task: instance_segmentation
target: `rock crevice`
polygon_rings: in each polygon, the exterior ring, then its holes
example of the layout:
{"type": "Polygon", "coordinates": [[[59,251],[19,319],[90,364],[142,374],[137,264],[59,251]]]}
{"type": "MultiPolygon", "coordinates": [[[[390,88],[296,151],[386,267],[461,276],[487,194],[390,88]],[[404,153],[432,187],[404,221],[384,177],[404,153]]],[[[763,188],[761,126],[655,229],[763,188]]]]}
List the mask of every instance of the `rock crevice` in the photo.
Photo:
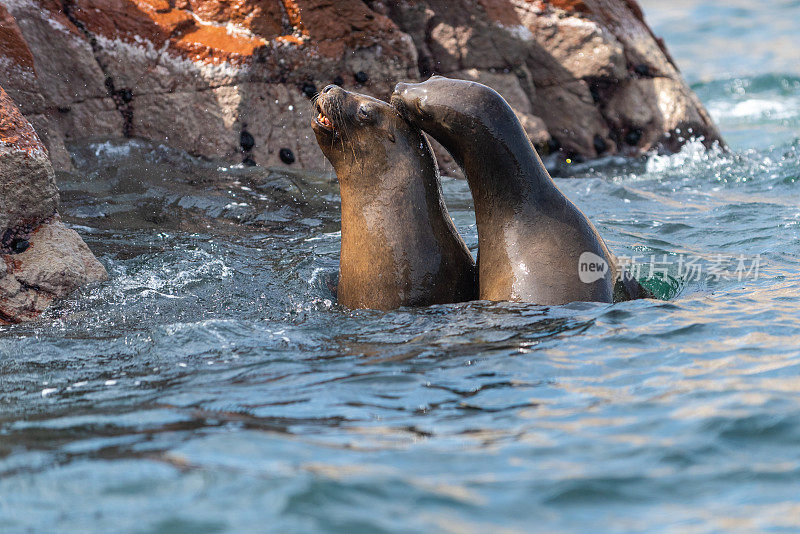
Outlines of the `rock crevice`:
{"type": "Polygon", "coordinates": [[[97,40],[86,27],[75,15],[76,4],[74,0],[64,0],[61,9],[64,14],[71,23],[83,34],[90,44],[97,65],[105,76],[104,85],[107,90],[107,95],[113,102],[122,120],[122,135],[125,137],[131,137],[132,129],[132,116],[133,112],[131,104],[132,96],[132,90],[128,88],[121,89],[117,89],[113,78],[110,74],[102,59],[102,50],[97,40]]]}

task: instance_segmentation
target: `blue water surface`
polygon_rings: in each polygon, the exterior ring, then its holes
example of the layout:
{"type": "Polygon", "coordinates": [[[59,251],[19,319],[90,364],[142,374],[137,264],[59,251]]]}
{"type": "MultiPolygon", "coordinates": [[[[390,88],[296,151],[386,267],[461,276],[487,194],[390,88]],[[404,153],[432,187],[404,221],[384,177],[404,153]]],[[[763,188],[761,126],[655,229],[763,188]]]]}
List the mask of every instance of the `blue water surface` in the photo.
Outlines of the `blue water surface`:
{"type": "MultiPolygon", "coordinates": [[[[338,264],[339,196],[333,176],[250,168],[226,168],[137,141],[75,147],[76,173],[60,175],[64,217],[87,241],[110,271],[112,281],[81,291],[48,311],[41,322],[0,329],[0,533],[443,532],[656,532],[795,531],[800,530],[800,263],[800,73],[769,55],[728,68],[730,53],[741,39],[758,51],[786,36],[788,20],[800,21],[800,2],[775,1],[768,17],[754,4],[678,1],[672,8],[654,0],[643,3],[656,32],[663,34],[733,150],[706,152],[693,142],[679,154],[632,162],[614,160],[577,166],[557,184],[591,217],[616,255],[664,264],[666,279],[642,275],[663,300],[556,307],[482,302],[380,313],[340,309],[331,290],[338,264]],[[678,268],[681,258],[696,258],[707,271],[724,257],[729,276],[690,275],[678,268]],[[749,271],[734,276],[740,258],[749,271]]],[[[444,179],[448,207],[471,248],[478,244],[468,190],[463,181],[444,179]]]]}

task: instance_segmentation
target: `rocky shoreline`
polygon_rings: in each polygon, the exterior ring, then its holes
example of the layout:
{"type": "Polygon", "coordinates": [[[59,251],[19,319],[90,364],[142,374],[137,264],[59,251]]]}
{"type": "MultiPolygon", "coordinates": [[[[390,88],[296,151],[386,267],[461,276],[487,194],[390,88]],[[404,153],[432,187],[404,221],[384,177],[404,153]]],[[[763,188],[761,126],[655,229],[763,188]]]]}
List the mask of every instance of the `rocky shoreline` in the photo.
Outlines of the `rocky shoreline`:
{"type": "Polygon", "coordinates": [[[396,81],[422,79],[434,73],[482,81],[500,91],[515,108],[540,152],[580,160],[615,154],[635,155],[654,150],[675,151],[688,137],[702,137],[709,143],[722,140],[716,127],[684,81],[665,48],[645,23],[641,10],[633,0],[460,0],[457,4],[444,0],[336,0],[229,1],[223,0],[7,0],[0,4],[5,44],[0,50],[0,82],[39,132],[57,169],[70,168],[65,143],[100,138],[140,137],[180,148],[204,157],[315,169],[326,166],[308,127],[311,114],[308,97],[331,82],[385,99],[396,81]]]}
{"type": "Polygon", "coordinates": [[[82,285],[107,279],[106,270],[97,260],[78,234],[65,226],[60,220],[57,210],[59,198],[53,170],[44,147],[28,121],[19,112],[4,91],[0,88],[0,230],[0,256],[4,269],[0,269],[0,324],[14,323],[35,319],[55,299],[65,296],[82,285]]]}
{"type": "MultiPolygon", "coordinates": [[[[140,138],[226,162],[319,169],[328,168],[309,127],[313,111],[308,99],[330,83],[386,99],[398,80],[420,80],[434,73],[479,81],[496,89],[510,102],[540,154],[560,160],[580,161],[610,155],[637,156],[651,151],[674,152],[689,138],[703,138],[706,144],[723,143],[717,128],[682,77],[662,42],[653,35],[634,0],[278,0],[1,0],[0,5],[0,86],[9,94],[0,99],[3,127],[2,136],[0,228],[6,273],[0,280],[0,321],[13,322],[34,318],[52,301],[84,283],[104,279],[107,274],[78,237],[59,222],[53,169],[71,170],[69,144],[102,139],[140,138]]],[[[439,150],[443,171],[455,172],[453,162],[439,150]]]]}

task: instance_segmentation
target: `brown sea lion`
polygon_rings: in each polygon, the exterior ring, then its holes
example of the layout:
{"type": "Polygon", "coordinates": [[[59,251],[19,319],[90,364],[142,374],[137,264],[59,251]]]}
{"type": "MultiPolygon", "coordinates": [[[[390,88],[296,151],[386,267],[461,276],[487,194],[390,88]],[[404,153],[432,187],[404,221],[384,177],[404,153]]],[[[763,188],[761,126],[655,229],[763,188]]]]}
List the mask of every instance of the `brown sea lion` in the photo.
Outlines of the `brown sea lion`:
{"type": "Polygon", "coordinates": [[[317,115],[312,126],[321,149],[334,168],[340,185],[342,221],[338,303],[350,308],[392,309],[403,306],[421,306],[474,300],[477,296],[477,274],[473,257],[458,233],[444,205],[438,167],[430,145],[424,135],[405,121],[391,105],[368,96],[349,92],[333,85],[325,88],[316,100],[317,115]]]}
{"type": "MultiPolygon", "coordinates": [[[[509,300],[555,305],[578,301],[613,302],[615,295],[616,261],[590,221],[555,185],[511,107],[496,91],[480,83],[435,76],[422,83],[399,83],[390,101],[410,123],[428,133],[447,149],[465,173],[473,196],[479,241],[478,263],[480,299],[496,301],[509,300]]],[[[644,296],[638,283],[626,274],[621,279],[617,300],[644,296]]]]}

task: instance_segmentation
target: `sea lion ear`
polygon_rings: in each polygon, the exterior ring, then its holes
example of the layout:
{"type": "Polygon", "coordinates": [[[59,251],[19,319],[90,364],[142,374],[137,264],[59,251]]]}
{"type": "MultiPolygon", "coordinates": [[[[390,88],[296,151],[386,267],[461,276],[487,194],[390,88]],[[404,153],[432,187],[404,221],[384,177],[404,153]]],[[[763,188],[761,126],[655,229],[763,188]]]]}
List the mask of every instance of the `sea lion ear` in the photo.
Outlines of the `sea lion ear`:
{"type": "Polygon", "coordinates": [[[390,142],[395,143],[396,141],[395,133],[393,131],[389,131],[387,136],[390,141],[390,142]]]}

